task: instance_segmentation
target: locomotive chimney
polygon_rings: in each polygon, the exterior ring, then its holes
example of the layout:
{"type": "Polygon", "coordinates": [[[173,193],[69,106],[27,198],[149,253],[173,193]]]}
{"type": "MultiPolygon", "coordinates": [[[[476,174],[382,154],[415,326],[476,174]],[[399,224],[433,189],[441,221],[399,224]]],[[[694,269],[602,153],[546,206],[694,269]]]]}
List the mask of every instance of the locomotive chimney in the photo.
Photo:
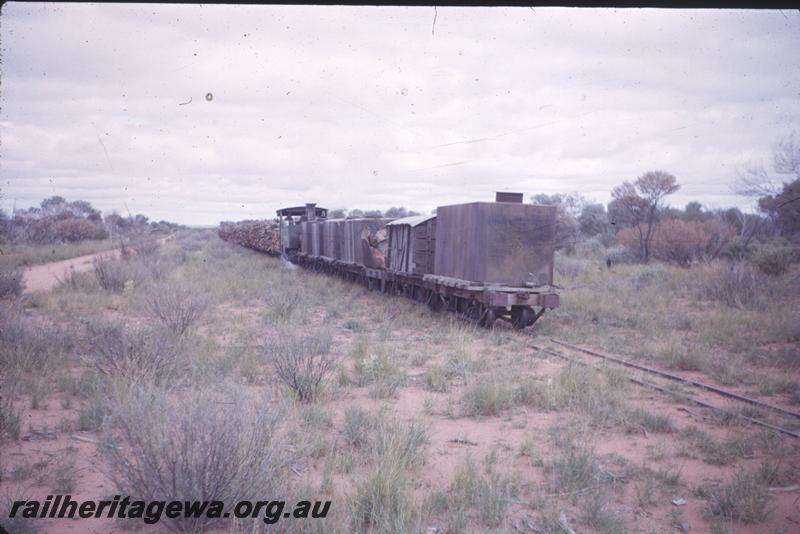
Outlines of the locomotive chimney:
{"type": "Polygon", "coordinates": [[[505,192],[496,192],[496,202],[521,203],[523,203],[523,193],[505,192]]]}
{"type": "Polygon", "coordinates": [[[316,218],[316,208],[315,210],[316,204],[314,203],[306,203],[306,220],[309,221],[314,221],[316,218]]]}

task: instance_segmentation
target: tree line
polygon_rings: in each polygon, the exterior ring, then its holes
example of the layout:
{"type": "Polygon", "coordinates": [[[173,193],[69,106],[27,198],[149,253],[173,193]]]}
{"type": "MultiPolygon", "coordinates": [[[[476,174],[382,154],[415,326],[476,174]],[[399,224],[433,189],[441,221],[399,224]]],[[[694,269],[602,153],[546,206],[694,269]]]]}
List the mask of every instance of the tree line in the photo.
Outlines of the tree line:
{"type": "Polygon", "coordinates": [[[60,196],[53,196],[42,201],[40,205],[24,209],[15,209],[10,216],[0,209],[0,242],[45,244],[60,242],[77,242],[87,240],[99,240],[124,236],[128,237],[156,233],[168,233],[183,227],[177,224],[166,221],[151,221],[141,213],[124,217],[114,212],[105,216],[87,201],[83,200],[68,201],[60,196]]]}

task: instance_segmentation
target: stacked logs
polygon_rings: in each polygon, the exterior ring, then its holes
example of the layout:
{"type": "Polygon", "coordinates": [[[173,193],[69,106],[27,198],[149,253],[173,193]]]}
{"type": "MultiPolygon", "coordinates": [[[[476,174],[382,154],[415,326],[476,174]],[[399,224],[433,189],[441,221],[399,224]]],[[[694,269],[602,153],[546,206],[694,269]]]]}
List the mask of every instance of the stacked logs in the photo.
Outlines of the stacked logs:
{"type": "Polygon", "coordinates": [[[278,223],[270,220],[247,220],[238,222],[230,222],[226,221],[221,223],[218,232],[219,237],[224,240],[258,251],[276,255],[280,254],[280,232],[278,223]]]}

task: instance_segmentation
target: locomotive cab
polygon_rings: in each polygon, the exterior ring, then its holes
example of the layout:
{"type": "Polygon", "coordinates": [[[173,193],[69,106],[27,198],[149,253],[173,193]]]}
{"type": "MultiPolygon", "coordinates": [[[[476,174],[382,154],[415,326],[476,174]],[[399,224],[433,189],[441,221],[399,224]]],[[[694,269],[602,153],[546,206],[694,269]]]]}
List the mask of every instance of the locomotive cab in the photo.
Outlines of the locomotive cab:
{"type": "Polygon", "coordinates": [[[277,214],[279,222],[281,250],[281,254],[292,260],[300,250],[303,242],[304,242],[302,234],[304,222],[313,222],[325,220],[327,217],[327,208],[317,207],[315,203],[309,203],[304,206],[289,207],[277,210],[277,214]]]}

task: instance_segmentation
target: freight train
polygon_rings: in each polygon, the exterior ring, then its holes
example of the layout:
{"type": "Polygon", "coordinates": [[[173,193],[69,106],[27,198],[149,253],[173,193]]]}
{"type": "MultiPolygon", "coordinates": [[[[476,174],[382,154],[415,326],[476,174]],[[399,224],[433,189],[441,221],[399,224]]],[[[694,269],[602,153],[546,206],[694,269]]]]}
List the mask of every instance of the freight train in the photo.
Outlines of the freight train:
{"type": "Polygon", "coordinates": [[[368,218],[328,219],[326,209],[312,204],[278,209],[279,253],[294,263],[311,270],[338,276],[387,293],[403,295],[427,305],[434,311],[446,310],[486,327],[492,327],[498,319],[509,322],[516,330],[532,325],[547,310],[559,307],[559,294],[553,282],[556,207],[524,204],[521,193],[497,193],[495,202],[476,202],[438,207],[435,214],[393,219],[368,218]]]}

